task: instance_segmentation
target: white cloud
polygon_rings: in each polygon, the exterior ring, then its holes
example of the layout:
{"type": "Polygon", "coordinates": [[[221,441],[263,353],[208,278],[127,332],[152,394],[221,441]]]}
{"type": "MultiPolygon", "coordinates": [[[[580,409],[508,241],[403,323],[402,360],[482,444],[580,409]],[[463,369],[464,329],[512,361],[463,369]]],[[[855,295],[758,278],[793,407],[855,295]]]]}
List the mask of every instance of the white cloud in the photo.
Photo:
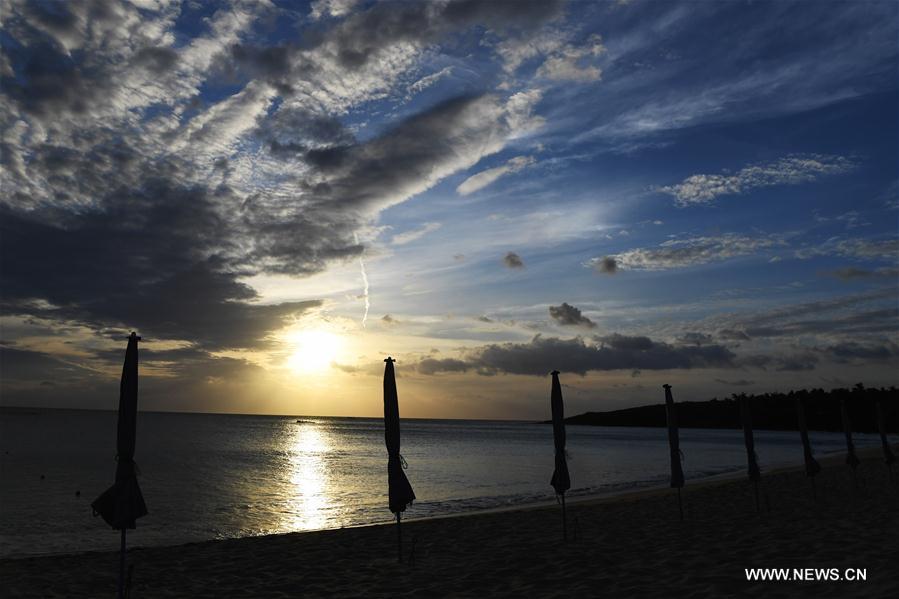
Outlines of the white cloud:
{"type": "Polygon", "coordinates": [[[528,156],[518,156],[509,160],[503,165],[482,171],[468,178],[455,189],[460,195],[468,195],[477,191],[493,183],[504,175],[518,172],[536,163],[535,158],[528,156]]]}
{"type": "Polygon", "coordinates": [[[568,81],[587,82],[599,80],[602,72],[599,67],[586,63],[587,59],[600,57],[606,50],[599,35],[593,34],[583,46],[566,45],[551,54],[537,70],[536,76],[557,81],[568,81]]]}
{"type": "Polygon", "coordinates": [[[439,71],[421,78],[416,81],[407,87],[407,91],[406,100],[411,99],[411,97],[430,87],[442,78],[448,76],[452,73],[452,67],[445,67],[439,71]]]}
{"type": "Polygon", "coordinates": [[[309,16],[313,20],[317,20],[325,16],[339,17],[347,14],[352,11],[354,7],[358,4],[359,0],[316,0],[310,5],[311,10],[309,16]]]}
{"type": "Polygon", "coordinates": [[[832,255],[861,260],[872,260],[894,262],[899,263],[899,239],[894,238],[886,239],[870,239],[860,238],[842,239],[835,237],[813,247],[799,248],[794,254],[797,258],[804,259],[825,255],[832,255]]]}
{"type": "Polygon", "coordinates": [[[593,258],[583,265],[603,272],[611,257],[617,270],[662,270],[688,267],[725,260],[736,257],[756,254],[762,250],[786,245],[782,237],[773,235],[756,237],[749,237],[731,233],[713,237],[697,237],[685,239],[675,239],[667,241],[654,248],[637,248],[613,255],[593,258]]]}
{"type": "Polygon", "coordinates": [[[711,203],[719,196],[745,193],[753,189],[778,185],[792,185],[814,181],[821,176],[848,172],[857,166],[852,160],[840,156],[813,154],[788,156],[772,162],[746,166],[734,174],[699,174],[690,176],[679,184],[657,188],[657,191],[671,195],[675,198],[675,203],[680,206],[711,203]]]}

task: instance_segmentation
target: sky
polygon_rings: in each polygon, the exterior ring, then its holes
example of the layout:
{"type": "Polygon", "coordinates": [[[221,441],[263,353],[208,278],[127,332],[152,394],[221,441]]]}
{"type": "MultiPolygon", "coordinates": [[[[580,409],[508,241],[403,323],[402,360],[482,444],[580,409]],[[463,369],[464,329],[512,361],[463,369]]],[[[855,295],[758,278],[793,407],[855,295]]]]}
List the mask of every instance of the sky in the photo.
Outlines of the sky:
{"type": "Polygon", "coordinates": [[[141,410],[364,416],[381,414],[383,358],[395,357],[402,416],[406,417],[548,419],[549,371],[560,369],[568,414],[660,403],[665,382],[679,401],[812,387],[899,385],[899,3],[883,2],[440,1],[178,2],[159,0],[52,2],[3,1],[0,13],[0,401],[1,405],[115,409],[127,333],[141,334],[141,410]]]}

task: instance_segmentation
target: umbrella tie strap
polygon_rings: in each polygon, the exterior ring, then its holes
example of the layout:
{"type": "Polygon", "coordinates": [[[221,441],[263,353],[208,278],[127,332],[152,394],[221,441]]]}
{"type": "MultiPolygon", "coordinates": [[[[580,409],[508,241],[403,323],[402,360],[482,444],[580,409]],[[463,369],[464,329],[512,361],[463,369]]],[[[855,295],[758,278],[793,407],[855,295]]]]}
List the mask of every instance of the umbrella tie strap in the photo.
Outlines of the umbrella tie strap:
{"type": "Polygon", "coordinates": [[[679,457],[681,462],[684,462],[685,460],[685,455],[683,451],[679,449],[678,448],[679,457]]]}
{"type": "Polygon", "coordinates": [[[408,468],[408,464],[404,457],[400,454],[399,456],[399,460],[401,465],[403,469],[407,469],[408,468]]]}

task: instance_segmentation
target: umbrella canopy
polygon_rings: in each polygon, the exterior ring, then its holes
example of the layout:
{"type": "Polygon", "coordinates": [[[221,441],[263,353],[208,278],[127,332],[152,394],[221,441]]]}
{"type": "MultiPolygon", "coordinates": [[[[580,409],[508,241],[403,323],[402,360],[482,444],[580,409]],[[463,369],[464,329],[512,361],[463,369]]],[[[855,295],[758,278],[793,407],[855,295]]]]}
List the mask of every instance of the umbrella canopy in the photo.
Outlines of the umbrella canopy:
{"type": "Polygon", "coordinates": [[[876,414],[878,429],[882,444],[884,460],[888,466],[896,462],[897,458],[892,451],[887,438],[886,429],[886,421],[883,406],[883,399],[877,401],[876,406],[876,414]]]}
{"type": "Polygon", "coordinates": [[[751,406],[747,397],[742,397],[740,401],[740,412],[744,436],[744,443],[746,448],[748,464],[748,478],[754,482],[760,481],[760,469],[758,465],[757,458],[754,448],[754,441],[751,414],[751,406]]]}
{"type": "Polygon", "coordinates": [[[92,507],[112,528],[120,530],[136,528],[135,520],[148,513],[137,479],[136,466],[134,462],[138,385],[138,342],[141,338],[132,332],[128,340],[120,387],[117,436],[117,463],[115,483],[92,503],[92,507]]]}
{"type": "Polygon", "coordinates": [[[566,438],[563,401],[560,382],[558,376],[560,371],[552,371],[551,407],[555,453],[555,468],[552,476],[551,483],[557,495],[563,495],[571,486],[565,450],[566,438]]]}
{"type": "Polygon", "coordinates": [[[415,494],[404,472],[404,461],[400,453],[400,428],[398,404],[398,397],[395,378],[394,360],[389,357],[385,361],[386,365],[383,384],[384,390],[384,407],[385,441],[388,453],[389,509],[394,513],[399,513],[405,511],[408,505],[412,503],[415,498],[415,494]]]}
{"type": "Polygon", "coordinates": [[[679,434],[676,410],[671,391],[671,385],[665,384],[663,386],[665,390],[666,416],[667,420],[670,455],[671,480],[669,485],[673,488],[680,488],[684,486],[684,476],[681,463],[681,452],[679,448],[679,434]]]}
{"type": "Polygon", "coordinates": [[[801,441],[803,446],[805,467],[806,473],[808,477],[813,477],[819,473],[821,469],[819,464],[814,457],[809,438],[805,410],[805,403],[802,398],[798,398],[796,403],[797,409],[797,418],[801,441]]]}
{"type": "Polygon", "coordinates": [[[845,400],[841,400],[841,414],[843,427],[846,441],[847,451],[846,464],[855,469],[861,463],[856,455],[852,435],[852,429],[845,400]]]}

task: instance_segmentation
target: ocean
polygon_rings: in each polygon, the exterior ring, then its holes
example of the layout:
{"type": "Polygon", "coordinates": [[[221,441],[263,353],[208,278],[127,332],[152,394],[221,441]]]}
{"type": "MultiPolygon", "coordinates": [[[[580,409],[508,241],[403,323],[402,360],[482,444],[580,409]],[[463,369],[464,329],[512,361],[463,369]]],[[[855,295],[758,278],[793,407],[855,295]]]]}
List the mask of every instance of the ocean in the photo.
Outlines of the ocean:
{"type": "MultiPolygon", "coordinates": [[[[387,507],[387,459],[381,419],[330,417],[139,413],[135,458],[140,470],[140,483],[150,512],[129,535],[129,546],[169,545],[204,540],[353,526],[391,521],[393,517],[387,507]]],[[[0,412],[0,557],[118,549],[119,535],[91,512],[90,503],[114,481],[116,412],[70,410],[4,410],[0,412]]],[[[402,453],[408,464],[407,474],[418,497],[403,517],[416,518],[552,501],[553,440],[551,426],[524,421],[402,420],[402,453]]],[[[567,427],[573,497],[596,495],[667,484],[669,468],[666,428],[567,427]]],[[[681,429],[685,476],[690,479],[744,470],[746,461],[741,430],[681,429]]],[[[802,463],[798,432],[756,431],[756,448],[762,468],[802,463]]],[[[844,450],[841,433],[811,433],[817,455],[844,450]]],[[[880,443],[876,435],[855,435],[859,448],[880,443]]]]}

